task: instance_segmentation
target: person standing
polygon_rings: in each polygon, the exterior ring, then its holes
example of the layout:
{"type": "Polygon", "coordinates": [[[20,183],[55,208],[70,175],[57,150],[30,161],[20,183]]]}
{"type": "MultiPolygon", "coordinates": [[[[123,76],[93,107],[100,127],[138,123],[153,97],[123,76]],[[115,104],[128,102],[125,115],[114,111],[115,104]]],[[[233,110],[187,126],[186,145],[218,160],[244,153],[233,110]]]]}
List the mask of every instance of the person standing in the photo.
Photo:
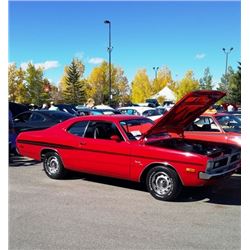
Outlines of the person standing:
{"type": "Polygon", "coordinates": [[[48,106],[47,103],[45,103],[43,104],[41,109],[44,110],[48,110],[48,106]]]}
{"type": "Polygon", "coordinates": [[[233,112],[234,110],[234,108],[232,104],[229,104],[227,108],[228,113],[229,112],[233,112]]]}
{"type": "Polygon", "coordinates": [[[54,102],[50,102],[50,106],[49,110],[58,110],[58,106],[57,108],[54,104],[54,102]]]}

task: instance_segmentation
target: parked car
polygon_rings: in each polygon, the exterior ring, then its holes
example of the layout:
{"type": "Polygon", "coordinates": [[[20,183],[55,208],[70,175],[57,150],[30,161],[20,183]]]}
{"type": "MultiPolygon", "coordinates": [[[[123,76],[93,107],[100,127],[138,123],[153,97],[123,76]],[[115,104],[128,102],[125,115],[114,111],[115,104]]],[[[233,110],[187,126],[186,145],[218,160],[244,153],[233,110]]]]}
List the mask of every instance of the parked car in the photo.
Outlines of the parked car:
{"type": "Polygon", "coordinates": [[[155,107],[159,106],[159,104],[157,100],[158,99],[146,99],[146,103],[149,103],[151,107],[155,107]]]}
{"type": "Polygon", "coordinates": [[[13,116],[13,117],[21,113],[29,110],[28,106],[26,105],[13,102],[9,102],[9,109],[11,112],[13,116]]]}
{"type": "Polygon", "coordinates": [[[150,118],[151,120],[155,120],[159,119],[162,115],[160,113],[156,108],[146,107],[137,106],[134,106],[130,107],[123,107],[116,109],[119,111],[123,114],[134,115],[144,116],[150,118]]]}
{"type": "Polygon", "coordinates": [[[31,111],[27,111],[20,114],[19,114],[13,118],[14,128],[17,134],[18,134],[22,131],[40,129],[38,130],[48,128],[58,123],[66,120],[70,118],[75,117],[73,115],[65,112],[60,111],[42,110],[35,110],[31,111]]]}
{"type": "Polygon", "coordinates": [[[156,107],[156,109],[160,115],[162,115],[166,112],[168,112],[168,111],[165,107],[161,106],[157,106],[159,107],[156,107]]]}
{"type": "Polygon", "coordinates": [[[163,104],[164,108],[168,111],[176,104],[172,101],[164,101],[163,104]]]}
{"type": "Polygon", "coordinates": [[[76,107],[74,105],[66,104],[55,104],[57,105],[53,105],[58,108],[59,111],[61,111],[69,113],[75,116],[79,115],[78,114],[76,107]]]}
{"type": "Polygon", "coordinates": [[[42,131],[30,131],[20,133],[17,138],[17,147],[20,154],[43,162],[45,172],[50,178],[57,179],[64,178],[69,170],[73,170],[92,174],[120,178],[145,183],[150,194],[157,199],[166,201],[173,200],[177,198],[183,186],[201,186],[215,183],[230,175],[240,167],[240,148],[229,144],[187,139],[182,136],[185,128],[205,111],[209,106],[217,101],[225,95],[222,91],[204,91],[191,92],[181,100],[155,124],[150,119],[140,116],[119,115],[83,116],[73,118],[42,131]]]}
{"type": "Polygon", "coordinates": [[[218,113],[205,113],[200,116],[189,126],[185,132],[185,138],[196,139],[200,139],[210,141],[220,142],[232,144],[241,147],[241,120],[236,116],[232,114],[228,113],[218,113]]]}
{"type": "Polygon", "coordinates": [[[84,107],[86,108],[78,108],[78,115],[105,115],[103,114],[110,115],[121,114],[121,112],[117,110],[111,109],[100,109],[92,108],[88,108],[84,107]]]}
{"type": "Polygon", "coordinates": [[[231,112],[223,112],[223,113],[236,116],[240,121],[241,119],[241,111],[233,111],[231,112]]]}

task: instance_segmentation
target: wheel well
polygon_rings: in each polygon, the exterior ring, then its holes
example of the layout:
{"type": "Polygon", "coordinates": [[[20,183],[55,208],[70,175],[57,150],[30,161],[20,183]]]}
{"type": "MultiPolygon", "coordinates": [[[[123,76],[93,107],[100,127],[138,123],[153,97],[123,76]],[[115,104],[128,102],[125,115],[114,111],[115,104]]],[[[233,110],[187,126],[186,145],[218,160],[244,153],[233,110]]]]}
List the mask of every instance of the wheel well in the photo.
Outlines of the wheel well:
{"type": "Polygon", "coordinates": [[[50,149],[43,149],[41,152],[41,161],[43,161],[43,159],[46,153],[50,152],[54,152],[57,153],[56,150],[50,149]]]}
{"type": "Polygon", "coordinates": [[[176,172],[177,175],[181,182],[182,182],[180,177],[179,176],[179,175],[175,169],[175,168],[170,165],[162,163],[153,163],[146,167],[140,177],[140,182],[144,184],[146,183],[146,178],[148,173],[153,167],[157,166],[161,166],[167,168],[169,168],[176,172]]]}

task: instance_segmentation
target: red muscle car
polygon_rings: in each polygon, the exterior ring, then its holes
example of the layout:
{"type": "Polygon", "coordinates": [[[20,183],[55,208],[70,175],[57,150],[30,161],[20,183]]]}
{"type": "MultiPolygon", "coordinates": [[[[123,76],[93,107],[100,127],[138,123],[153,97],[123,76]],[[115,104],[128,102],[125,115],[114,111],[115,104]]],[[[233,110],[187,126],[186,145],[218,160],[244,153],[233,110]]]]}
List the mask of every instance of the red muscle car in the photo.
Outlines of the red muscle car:
{"type": "Polygon", "coordinates": [[[144,117],[123,115],[111,116],[87,116],[73,118],[42,131],[24,132],[17,137],[17,147],[20,154],[34,159],[43,161],[44,169],[48,176],[55,179],[63,178],[69,170],[84,172],[99,175],[107,176],[145,183],[151,195],[157,199],[167,201],[176,199],[183,186],[201,186],[211,184],[231,174],[240,167],[240,148],[232,145],[199,140],[185,139],[184,134],[184,129],[203,113],[206,109],[225,95],[222,91],[193,91],[181,100],[154,125],[151,120],[144,117]]]}
{"type": "Polygon", "coordinates": [[[184,134],[186,139],[200,139],[209,141],[220,142],[231,144],[241,147],[241,120],[236,116],[232,114],[228,113],[207,113],[205,112],[192,123],[187,129],[184,134]]]}

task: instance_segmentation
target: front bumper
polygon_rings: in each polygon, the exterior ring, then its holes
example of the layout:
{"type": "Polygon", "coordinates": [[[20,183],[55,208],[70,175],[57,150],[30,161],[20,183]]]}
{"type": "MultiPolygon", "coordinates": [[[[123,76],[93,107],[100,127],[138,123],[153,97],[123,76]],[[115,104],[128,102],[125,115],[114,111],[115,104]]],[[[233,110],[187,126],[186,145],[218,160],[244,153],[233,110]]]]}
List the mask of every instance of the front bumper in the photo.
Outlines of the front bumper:
{"type": "Polygon", "coordinates": [[[199,174],[199,178],[203,180],[209,180],[217,178],[224,177],[227,175],[231,174],[236,171],[236,170],[240,168],[240,162],[238,162],[225,167],[217,172],[200,172],[199,174]]]}

